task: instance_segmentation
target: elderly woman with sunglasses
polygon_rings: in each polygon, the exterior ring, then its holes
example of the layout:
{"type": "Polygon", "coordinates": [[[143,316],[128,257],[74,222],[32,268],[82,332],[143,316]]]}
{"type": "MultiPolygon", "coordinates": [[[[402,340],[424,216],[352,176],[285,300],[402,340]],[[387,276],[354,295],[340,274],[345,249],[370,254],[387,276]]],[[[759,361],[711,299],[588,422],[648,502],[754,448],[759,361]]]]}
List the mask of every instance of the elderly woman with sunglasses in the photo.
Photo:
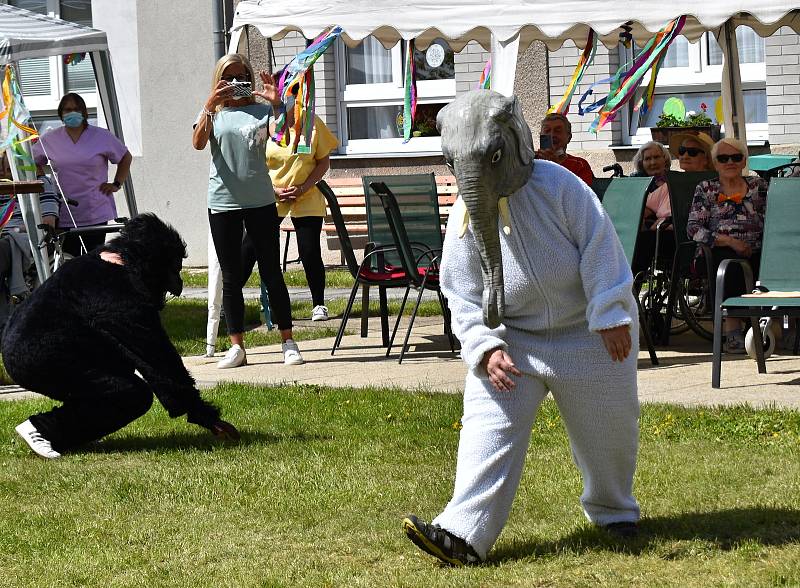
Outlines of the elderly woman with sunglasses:
{"type": "MultiPolygon", "coordinates": [[[[663,178],[660,184],[649,194],[645,205],[644,218],[645,230],[641,231],[632,265],[634,276],[646,270],[652,261],[655,254],[656,244],[656,230],[661,223],[671,215],[671,206],[668,186],[664,177],[671,166],[668,159],[661,172],[663,178]]],[[[710,153],[715,141],[706,133],[679,133],[671,137],[669,151],[662,147],[666,159],[671,153],[678,158],[679,166],[683,171],[692,172],[709,171],[713,170],[710,153]]],[[[659,257],[671,258],[674,254],[675,239],[661,239],[659,250],[659,257]]],[[[639,151],[643,154],[642,160],[645,164],[648,154],[656,155],[655,147],[645,151],[650,142],[639,151]]],[[[643,169],[647,171],[647,166],[643,164],[643,169]]]]}
{"type": "MultiPolygon", "coordinates": [[[[702,182],[697,187],[691,207],[687,229],[688,237],[712,248],[714,274],[723,259],[744,259],[750,262],[754,276],[758,275],[767,191],[766,182],[759,177],[741,175],[747,164],[747,148],[740,140],[725,138],[715,144],[711,153],[719,178],[702,182]]],[[[732,353],[744,353],[744,339],[741,329],[741,320],[727,318],[725,326],[727,352],[732,353]]],[[[726,276],[725,296],[743,293],[745,289],[744,280],[740,270],[735,270],[726,276]]]]}

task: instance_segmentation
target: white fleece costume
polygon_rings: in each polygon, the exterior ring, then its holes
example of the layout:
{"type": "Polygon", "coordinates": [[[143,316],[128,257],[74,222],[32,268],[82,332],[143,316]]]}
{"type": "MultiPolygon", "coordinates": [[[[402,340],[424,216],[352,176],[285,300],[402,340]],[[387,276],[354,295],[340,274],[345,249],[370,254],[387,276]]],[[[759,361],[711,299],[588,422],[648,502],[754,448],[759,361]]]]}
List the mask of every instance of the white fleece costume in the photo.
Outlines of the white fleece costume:
{"type": "Polygon", "coordinates": [[[508,198],[512,231],[508,236],[500,232],[506,307],[502,325],[492,330],[484,324],[481,305],[483,286],[479,252],[471,228],[460,240],[458,222],[448,223],[441,266],[441,286],[451,308],[453,329],[462,344],[462,357],[471,369],[466,380],[454,497],[433,523],[466,540],[483,560],[505,525],[519,483],[535,414],[549,389],[552,393],[568,431],[574,460],[583,475],[584,491],[581,500],[586,516],[597,525],[639,520],[639,508],[631,493],[637,453],[639,408],[636,379],[637,312],[632,293],[631,271],[612,224],[591,190],[567,169],[549,162],[537,160],[526,186],[508,198]],[[505,348],[523,375],[511,392],[494,391],[480,363],[485,352],[498,347],[505,348]],[[635,350],[622,362],[612,362],[597,331],[629,324],[635,350]]]}

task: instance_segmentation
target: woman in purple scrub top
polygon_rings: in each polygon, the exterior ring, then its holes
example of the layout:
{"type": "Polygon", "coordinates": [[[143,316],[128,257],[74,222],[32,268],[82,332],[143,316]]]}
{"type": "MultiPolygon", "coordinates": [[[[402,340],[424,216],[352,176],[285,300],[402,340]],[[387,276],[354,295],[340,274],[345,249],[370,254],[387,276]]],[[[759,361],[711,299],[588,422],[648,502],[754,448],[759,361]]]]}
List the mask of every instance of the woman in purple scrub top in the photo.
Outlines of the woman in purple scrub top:
{"type": "MultiPolygon", "coordinates": [[[[37,164],[42,165],[49,163],[56,175],[64,197],[78,202],[77,206],[61,203],[59,215],[59,228],[85,227],[103,225],[117,217],[114,195],[121,188],[129,173],[132,157],[125,145],[111,133],[105,129],[88,124],[88,112],[85,102],[81,96],[75,93],[68,93],[62,97],[58,107],[58,116],[65,125],[45,133],[33,147],[32,151],[37,164]],[[117,164],[113,181],[108,181],[108,163],[117,164]]],[[[63,246],[64,251],[76,257],[83,252],[80,240],[74,235],[68,235],[63,246]]],[[[90,251],[105,242],[105,234],[82,235],[85,251],[90,251]]]]}

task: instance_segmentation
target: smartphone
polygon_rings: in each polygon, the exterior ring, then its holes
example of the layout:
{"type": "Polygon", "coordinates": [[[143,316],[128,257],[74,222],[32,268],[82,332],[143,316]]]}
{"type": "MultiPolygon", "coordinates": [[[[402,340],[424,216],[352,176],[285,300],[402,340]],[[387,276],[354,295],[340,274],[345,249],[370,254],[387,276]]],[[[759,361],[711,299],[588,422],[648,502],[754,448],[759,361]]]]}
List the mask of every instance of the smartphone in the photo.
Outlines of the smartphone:
{"type": "Polygon", "coordinates": [[[540,150],[547,150],[552,149],[553,145],[551,136],[547,134],[540,134],[540,150]]]}
{"type": "Polygon", "coordinates": [[[240,98],[248,98],[252,96],[252,87],[250,81],[235,81],[231,82],[228,82],[228,85],[233,87],[233,97],[240,98]]]}

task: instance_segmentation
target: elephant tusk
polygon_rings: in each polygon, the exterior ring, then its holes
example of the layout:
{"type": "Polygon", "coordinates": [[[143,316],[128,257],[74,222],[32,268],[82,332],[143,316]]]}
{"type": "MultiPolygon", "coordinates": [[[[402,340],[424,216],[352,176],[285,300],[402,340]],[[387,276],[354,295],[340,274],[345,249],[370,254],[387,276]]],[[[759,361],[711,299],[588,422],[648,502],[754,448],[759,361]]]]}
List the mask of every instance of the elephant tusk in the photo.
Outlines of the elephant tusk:
{"type": "Polygon", "coordinates": [[[502,220],[503,226],[503,231],[505,235],[511,235],[511,225],[509,208],[508,201],[508,197],[502,197],[498,199],[498,207],[500,215],[502,220]]]}
{"type": "Polygon", "coordinates": [[[467,208],[462,199],[458,199],[454,204],[451,210],[450,217],[459,228],[458,238],[463,238],[469,225],[469,214],[467,208]]]}

